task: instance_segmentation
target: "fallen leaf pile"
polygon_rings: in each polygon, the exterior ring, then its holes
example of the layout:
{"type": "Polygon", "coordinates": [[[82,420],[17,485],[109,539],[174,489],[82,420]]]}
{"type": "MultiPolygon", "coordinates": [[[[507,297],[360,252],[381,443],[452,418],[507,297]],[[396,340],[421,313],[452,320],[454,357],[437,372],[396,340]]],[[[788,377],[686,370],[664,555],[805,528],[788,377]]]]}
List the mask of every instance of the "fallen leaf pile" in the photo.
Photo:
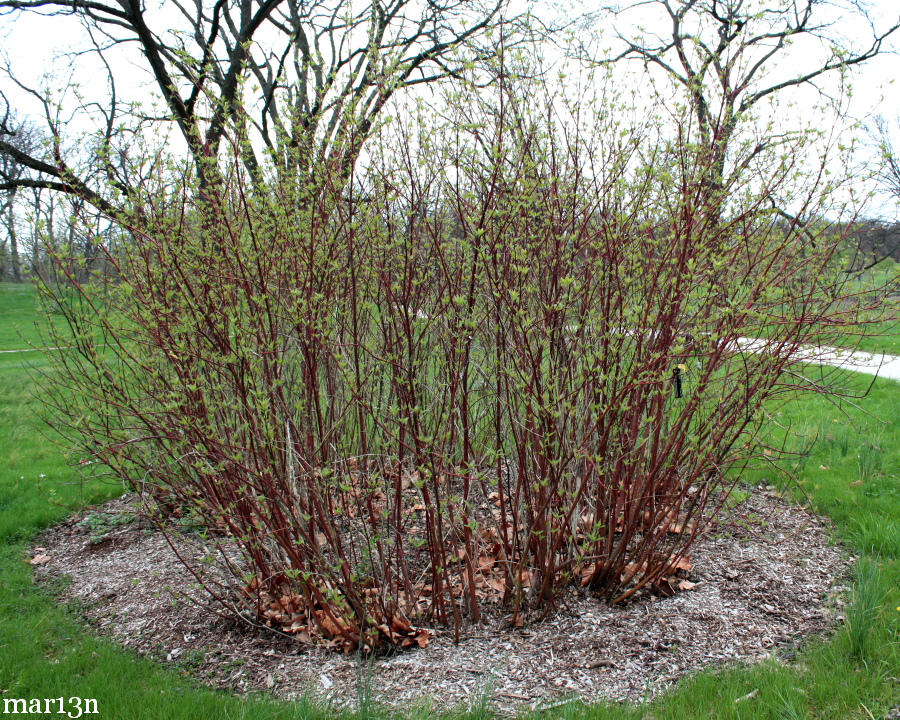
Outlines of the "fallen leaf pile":
{"type": "Polygon", "coordinates": [[[40,547],[36,547],[34,550],[34,554],[32,558],[25,560],[30,564],[36,566],[44,565],[52,559],[47,553],[46,548],[40,547]]]}
{"type": "Polygon", "coordinates": [[[302,596],[294,594],[275,597],[254,579],[244,590],[245,596],[257,603],[258,613],[268,627],[296,636],[302,642],[320,644],[342,650],[347,653],[361,649],[365,652],[371,652],[386,643],[406,649],[416,647],[423,648],[427,646],[431,636],[429,629],[414,625],[398,611],[393,613],[390,619],[362,630],[357,621],[349,617],[349,613],[338,614],[333,607],[323,607],[317,604],[310,609],[306,600],[302,596]]]}

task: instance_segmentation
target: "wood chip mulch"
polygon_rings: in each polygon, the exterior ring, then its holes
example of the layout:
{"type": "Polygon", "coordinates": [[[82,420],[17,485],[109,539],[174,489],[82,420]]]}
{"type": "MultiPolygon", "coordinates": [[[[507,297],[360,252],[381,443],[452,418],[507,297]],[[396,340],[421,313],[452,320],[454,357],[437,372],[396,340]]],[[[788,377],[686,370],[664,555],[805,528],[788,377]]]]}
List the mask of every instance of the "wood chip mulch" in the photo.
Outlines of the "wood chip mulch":
{"type": "Polygon", "coordinates": [[[339,706],[356,705],[365,694],[383,704],[398,705],[419,701],[441,708],[486,703],[500,714],[549,706],[574,698],[634,702],[655,695],[686,675],[703,668],[772,657],[788,661],[806,637],[824,632],[839,619],[851,559],[830,543],[825,523],[765,488],[757,488],[717,530],[701,538],[691,552],[693,589],[665,598],[647,594],[623,606],[612,606],[575,588],[549,617],[519,629],[507,629],[499,611],[481,625],[468,627],[461,642],[454,644],[452,631],[437,629],[427,648],[367,660],[250,629],[202,609],[205,601],[161,534],[136,522],[120,525],[99,538],[95,527],[106,518],[121,518],[135,506],[128,496],[79,514],[40,537],[31,557],[39,583],[66,576],[71,579],[61,599],[79,602],[90,624],[127,647],[186,669],[213,685],[243,692],[262,688],[288,698],[311,692],[339,706]]]}

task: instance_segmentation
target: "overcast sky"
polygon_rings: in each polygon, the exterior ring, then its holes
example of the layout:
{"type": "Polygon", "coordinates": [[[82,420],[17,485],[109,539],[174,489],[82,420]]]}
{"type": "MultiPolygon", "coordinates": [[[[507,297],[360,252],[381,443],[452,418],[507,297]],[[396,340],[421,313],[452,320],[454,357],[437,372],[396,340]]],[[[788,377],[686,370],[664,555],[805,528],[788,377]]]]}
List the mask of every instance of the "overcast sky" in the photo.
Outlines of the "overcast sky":
{"type": "MultiPolygon", "coordinates": [[[[46,83],[45,76],[54,75],[48,86],[59,88],[71,81],[76,83],[85,99],[104,98],[107,92],[104,74],[94,58],[85,57],[75,60],[62,54],[84,48],[85,36],[80,24],[74,17],[54,18],[22,16],[14,24],[8,17],[0,17],[0,51],[15,75],[37,88],[46,83]]],[[[897,145],[900,149],[900,88],[895,80],[900,77],[900,54],[886,53],[856,70],[852,76],[853,93],[849,119],[871,123],[875,115],[882,115],[892,121],[897,145]]],[[[791,107],[789,120],[799,122],[822,122],[810,109],[815,101],[815,95],[807,91],[789,91],[780,104],[791,107]]],[[[136,69],[132,72],[126,71],[129,61],[125,53],[117,57],[116,72],[131,81],[126,94],[135,100],[147,94],[146,76],[136,69]]],[[[831,34],[860,45],[865,42],[867,28],[847,17],[838,17],[830,30],[831,34]]],[[[26,95],[12,87],[7,79],[0,77],[0,87],[25,114],[38,113],[38,106],[26,99],[26,95]]],[[[873,16],[882,22],[900,11],[900,0],[877,0],[870,3],[873,16]]],[[[776,76],[780,71],[794,72],[793,63],[801,64],[808,49],[801,45],[792,49],[793,55],[785,55],[794,62],[770,70],[776,76]]],[[[621,17],[619,24],[625,33],[638,21],[650,30],[654,29],[646,15],[621,17]]],[[[872,209],[885,214],[895,213],[896,202],[880,200],[872,209]]],[[[612,28],[608,21],[600,26],[600,42],[613,42],[612,28]]],[[[549,3],[535,3],[538,10],[547,10],[549,3]]],[[[548,49],[547,56],[553,58],[553,51],[548,49]]],[[[126,88],[120,87],[118,92],[125,94],[126,88]]],[[[829,92],[836,88],[830,84],[829,92]]]]}

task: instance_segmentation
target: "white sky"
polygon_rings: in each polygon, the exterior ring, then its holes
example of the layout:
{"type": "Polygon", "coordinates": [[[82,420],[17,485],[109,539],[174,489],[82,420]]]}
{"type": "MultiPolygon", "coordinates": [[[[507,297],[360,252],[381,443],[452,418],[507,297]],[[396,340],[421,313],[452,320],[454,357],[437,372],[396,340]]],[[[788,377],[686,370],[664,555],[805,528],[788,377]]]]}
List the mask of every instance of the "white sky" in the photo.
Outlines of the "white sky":
{"type": "MultiPolygon", "coordinates": [[[[83,57],[73,63],[70,57],[62,57],[63,53],[84,47],[84,33],[79,21],[72,17],[54,18],[26,16],[13,23],[6,17],[0,17],[0,56],[8,60],[15,75],[38,87],[42,84],[42,77],[52,75],[56,78],[48,82],[50,87],[60,87],[71,79],[79,83],[81,95],[87,99],[104,98],[107,92],[105,76],[94,58],[83,57]]],[[[900,89],[894,81],[900,77],[900,54],[886,53],[855,70],[852,76],[853,97],[850,106],[851,118],[870,123],[875,115],[882,115],[894,122],[896,145],[900,147],[900,111],[900,89]]],[[[788,90],[779,101],[790,121],[800,124],[822,121],[809,109],[816,99],[807,91],[788,90]]],[[[131,88],[119,87],[120,93],[131,99],[143,98],[151,86],[139,84],[145,81],[138,70],[130,71],[125,67],[129,61],[123,53],[118,55],[115,71],[130,82],[131,88]]],[[[849,42],[864,43],[865,28],[845,18],[838,18],[832,29],[832,33],[844,35],[849,42]]],[[[0,87],[20,108],[21,114],[35,115],[40,111],[36,104],[27,100],[25,95],[11,86],[7,79],[0,77],[0,87]]],[[[900,12],[899,0],[876,0],[870,3],[872,14],[883,21],[900,12]]],[[[881,199],[871,209],[879,213],[900,215],[900,202],[881,199]]],[[[793,48],[794,54],[784,56],[799,65],[804,59],[805,48],[793,48]]],[[[551,3],[539,2],[533,4],[538,12],[550,10],[551,3]]],[[[172,10],[171,5],[161,11],[164,19],[172,10]]],[[[74,93],[68,95],[70,107],[74,102],[74,93]]],[[[627,27],[629,18],[623,18],[622,25],[627,27]]],[[[638,21],[645,23],[647,18],[641,16],[638,21]]],[[[787,65],[788,72],[793,71],[793,65],[787,65]]],[[[75,122],[81,127],[83,120],[75,122]]],[[[548,49],[548,56],[555,53],[548,49]]],[[[900,45],[900,36],[895,44],[900,45]]]]}

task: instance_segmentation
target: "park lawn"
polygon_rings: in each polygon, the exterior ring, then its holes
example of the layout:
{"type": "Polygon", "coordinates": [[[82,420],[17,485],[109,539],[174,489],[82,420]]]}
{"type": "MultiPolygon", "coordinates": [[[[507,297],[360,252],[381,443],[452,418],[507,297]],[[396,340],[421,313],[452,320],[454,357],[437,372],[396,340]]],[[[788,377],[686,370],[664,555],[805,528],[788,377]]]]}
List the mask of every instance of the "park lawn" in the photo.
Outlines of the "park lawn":
{"type": "MultiPolygon", "coordinates": [[[[772,422],[770,440],[795,451],[796,482],[784,482],[786,489],[833,519],[835,534],[859,560],[857,581],[846,614],[848,622],[826,639],[814,641],[790,664],[776,661],[704,672],[685,680],[660,699],[639,707],[569,704],[540,716],[574,718],[880,718],[900,703],[900,513],[900,384],[879,379],[864,399],[835,406],[818,397],[804,397],[770,408],[782,431],[772,422]],[[738,703],[734,700],[755,691],[754,697],[738,703]]],[[[123,491],[116,482],[80,479],[65,461],[62,450],[48,439],[39,417],[33,374],[47,365],[42,353],[0,354],[0,698],[96,698],[102,718],[328,718],[339,714],[312,701],[284,702],[261,696],[246,698],[202,688],[185,667],[162,666],[93,635],[78,618],[77,609],[56,605],[48,592],[34,586],[27,562],[29,541],[41,530],[77,508],[115,496],[123,491]]],[[[36,339],[34,291],[28,286],[0,285],[0,339],[12,343],[18,326],[31,343],[36,339]]],[[[433,717],[436,713],[426,704],[390,712],[377,707],[377,686],[373,702],[344,717],[433,717]]],[[[489,709],[476,697],[472,709],[443,711],[442,717],[492,717],[489,709]]],[[[841,379],[851,393],[864,393],[872,378],[845,372],[841,379]]],[[[746,470],[746,482],[778,481],[767,468],[746,470]]]]}
{"type": "Polygon", "coordinates": [[[887,260],[848,282],[847,291],[851,293],[878,288],[890,288],[894,293],[886,299],[883,306],[876,310],[863,312],[862,316],[867,322],[857,330],[859,334],[851,339],[849,346],[862,351],[884,353],[892,355],[900,355],[900,293],[900,264],[891,260],[887,260]]]}
{"type": "Polygon", "coordinates": [[[39,343],[40,337],[38,326],[38,297],[35,287],[29,283],[16,284],[12,283],[0,283],[0,350],[20,349],[33,347],[39,343]]]}
{"type": "Polygon", "coordinates": [[[889,355],[900,355],[900,296],[895,295],[887,300],[885,307],[881,308],[877,312],[869,313],[868,322],[851,332],[848,346],[855,350],[874,353],[885,353],[889,355]]]}
{"type": "Polygon", "coordinates": [[[896,356],[900,354],[900,296],[895,296],[888,301],[887,305],[876,313],[873,313],[870,321],[858,329],[859,335],[851,335],[849,344],[853,350],[874,353],[883,353],[896,356]]]}

